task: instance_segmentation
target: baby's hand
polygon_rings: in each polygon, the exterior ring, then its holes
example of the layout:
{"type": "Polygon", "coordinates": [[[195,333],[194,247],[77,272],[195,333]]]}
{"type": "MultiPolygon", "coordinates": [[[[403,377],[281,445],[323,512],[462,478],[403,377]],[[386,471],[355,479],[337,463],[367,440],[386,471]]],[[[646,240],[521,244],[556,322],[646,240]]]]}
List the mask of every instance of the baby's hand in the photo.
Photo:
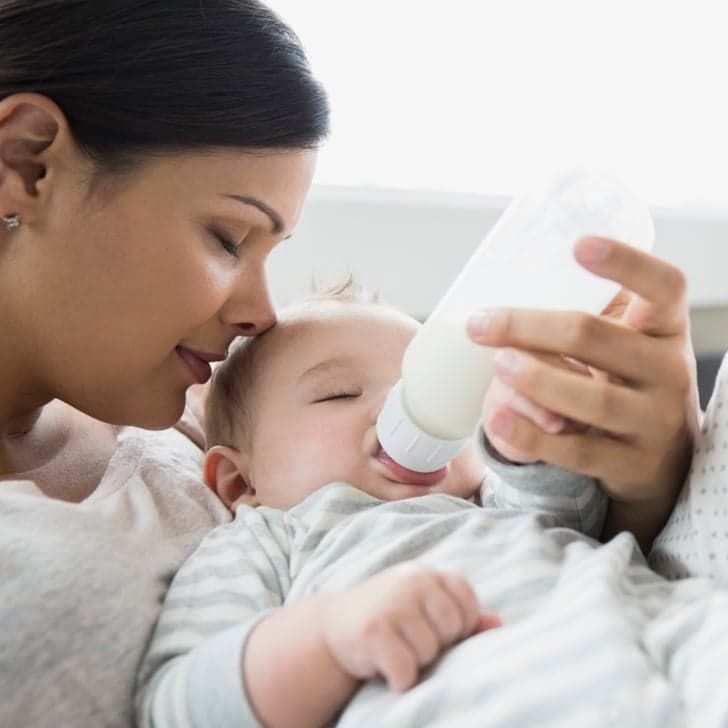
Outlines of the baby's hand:
{"type": "Polygon", "coordinates": [[[324,638],[333,657],[347,673],[359,679],[382,676],[394,691],[404,691],[416,683],[420,669],[429,665],[449,646],[475,633],[501,625],[496,615],[481,612],[476,596],[468,582],[459,576],[425,567],[414,562],[407,562],[390,568],[355,588],[337,595],[329,603],[324,619],[324,638]]]}

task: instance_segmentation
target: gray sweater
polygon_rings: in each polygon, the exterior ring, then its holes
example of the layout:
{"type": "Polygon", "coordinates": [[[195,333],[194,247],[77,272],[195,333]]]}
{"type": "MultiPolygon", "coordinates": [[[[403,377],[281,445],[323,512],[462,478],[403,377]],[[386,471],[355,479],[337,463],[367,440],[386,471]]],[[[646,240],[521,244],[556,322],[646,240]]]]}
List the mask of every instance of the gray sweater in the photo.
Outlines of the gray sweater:
{"type": "Polygon", "coordinates": [[[120,432],[117,449],[97,490],[80,505],[46,497],[31,481],[0,482],[0,549],[2,589],[0,604],[0,724],[5,728],[96,728],[133,725],[132,699],[135,676],[171,576],[210,528],[231,519],[227,511],[201,481],[201,451],[178,431],[152,432],[128,428],[120,432]]]}

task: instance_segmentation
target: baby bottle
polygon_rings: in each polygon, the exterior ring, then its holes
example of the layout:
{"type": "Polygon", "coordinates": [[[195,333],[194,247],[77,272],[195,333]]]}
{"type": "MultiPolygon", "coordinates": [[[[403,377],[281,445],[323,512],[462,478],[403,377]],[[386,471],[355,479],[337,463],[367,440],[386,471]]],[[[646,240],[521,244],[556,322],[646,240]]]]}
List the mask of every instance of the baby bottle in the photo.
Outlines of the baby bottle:
{"type": "Polygon", "coordinates": [[[615,180],[583,170],[574,170],[513,201],[480,244],[409,345],[403,357],[401,379],[390,392],[376,425],[383,451],[398,464],[412,471],[427,473],[442,469],[463,447],[475,431],[487,387],[492,376],[491,361],[494,350],[476,344],[467,337],[466,322],[470,315],[483,308],[503,307],[578,310],[597,315],[616,294],[620,285],[599,277],[580,267],[571,254],[576,240],[589,234],[623,241],[648,252],[654,244],[653,222],[646,206],[615,180]]]}

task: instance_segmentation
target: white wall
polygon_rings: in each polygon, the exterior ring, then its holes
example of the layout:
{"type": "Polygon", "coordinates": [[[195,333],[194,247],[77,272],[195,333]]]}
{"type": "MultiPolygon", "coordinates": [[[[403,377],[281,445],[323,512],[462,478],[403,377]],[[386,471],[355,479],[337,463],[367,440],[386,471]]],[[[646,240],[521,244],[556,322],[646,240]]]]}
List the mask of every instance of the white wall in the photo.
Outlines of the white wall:
{"type": "MultiPolygon", "coordinates": [[[[270,274],[273,293],[278,303],[283,304],[307,291],[313,274],[330,283],[351,272],[366,286],[379,291],[383,299],[423,319],[507,204],[508,199],[435,193],[328,187],[313,189],[293,238],[282,245],[271,257],[270,274]]],[[[691,306],[696,309],[728,307],[728,212],[653,208],[657,240],[655,253],[681,267],[688,276],[691,306]]],[[[716,349],[724,344],[716,340],[716,349]]],[[[716,332],[717,337],[728,335],[716,332]]]]}

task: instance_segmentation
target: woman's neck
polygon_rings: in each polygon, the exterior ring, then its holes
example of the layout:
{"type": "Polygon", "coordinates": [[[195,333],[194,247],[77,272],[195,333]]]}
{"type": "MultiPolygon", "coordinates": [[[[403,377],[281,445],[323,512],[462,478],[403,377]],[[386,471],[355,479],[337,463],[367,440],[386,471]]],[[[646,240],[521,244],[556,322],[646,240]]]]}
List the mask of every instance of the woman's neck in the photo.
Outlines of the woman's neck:
{"type": "MultiPolygon", "coordinates": [[[[31,312],[16,307],[17,296],[13,296],[12,287],[3,275],[7,270],[0,265],[0,311],[0,476],[22,471],[36,459],[44,460],[46,448],[43,443],[47,439],[44,411],[54,397],[40,385],[42,379],[36,370],[39,358],[33,347],[33,337],[21,322],[35,319],[31,312]],[[31,456],[35,452],[38,458],[31,456]]],[[[57,443],[51,443],[52,449],[57,443]]]]}
{"type": "Polygon", "coordinates": [[[0,440],[20,438],[32,431],[39,419],[45,405],[53,398],[44,396],[23,377],[18,366],[13,366],[0,353],[0,440]]]}
{"type": "Polygon", "coordinates": [[[52,395],[42,392],[34,375],[33,362],[36,358],[24,343],[20,333],[14,329],[13,322],[7,319],[2,299],[0,301],[0,441],[22,437],[31,431],[36,424],[45,405],[53,399],[52,395]]]}
{"type": "Polygon", "coordinates": [[[15,416],[12,415],[4,420],[0,420],[0,440],[17,440],[29,434],[39,419],[43,410],[42,406],[15,416]]]}
{"type": "Polygon", "coordinates": [[[24,469],[29,463],[28,455],[38,449],[42,440],[38,439],[40,422],[47,403],[45,398],[29,394],[32,392],[18,376],[14,376],[11,367],[4,366],[0,355],[0,476],[14,473],[24,469]]]}
{"type": "Polygon", "coordinates": [[[0,494],[3,487],[3,481],[30,480],[45,496],[71,502],[80,502],[89,496],[99,484],[116,449],[118,429],[89,417],[59,400],[54,400],[42,409],[41,415],[28,434],[12,438],[0,439],[0,494]]]}
{"type": "Polygon", "coordinates": [[[56,443],[51,441],[57,438],[48,437],[47,417],[43,415],[45,408],[41,407],[26,414],[5,419],[0,430],[0,477],[31,471],[43,464],[56,449],[56,443]]]}
{"type": "Polygon", "coordinates": [[[27,377],[23,378],[20,366],[5,353],[0,353],[0,474],[6,474],[18,471],[18,454],[31,451],[38,446],[39,423],[43,418],[43,412],[49,402],[49,398],[41,396],[37,389],[31,385],[27,377]]]}

